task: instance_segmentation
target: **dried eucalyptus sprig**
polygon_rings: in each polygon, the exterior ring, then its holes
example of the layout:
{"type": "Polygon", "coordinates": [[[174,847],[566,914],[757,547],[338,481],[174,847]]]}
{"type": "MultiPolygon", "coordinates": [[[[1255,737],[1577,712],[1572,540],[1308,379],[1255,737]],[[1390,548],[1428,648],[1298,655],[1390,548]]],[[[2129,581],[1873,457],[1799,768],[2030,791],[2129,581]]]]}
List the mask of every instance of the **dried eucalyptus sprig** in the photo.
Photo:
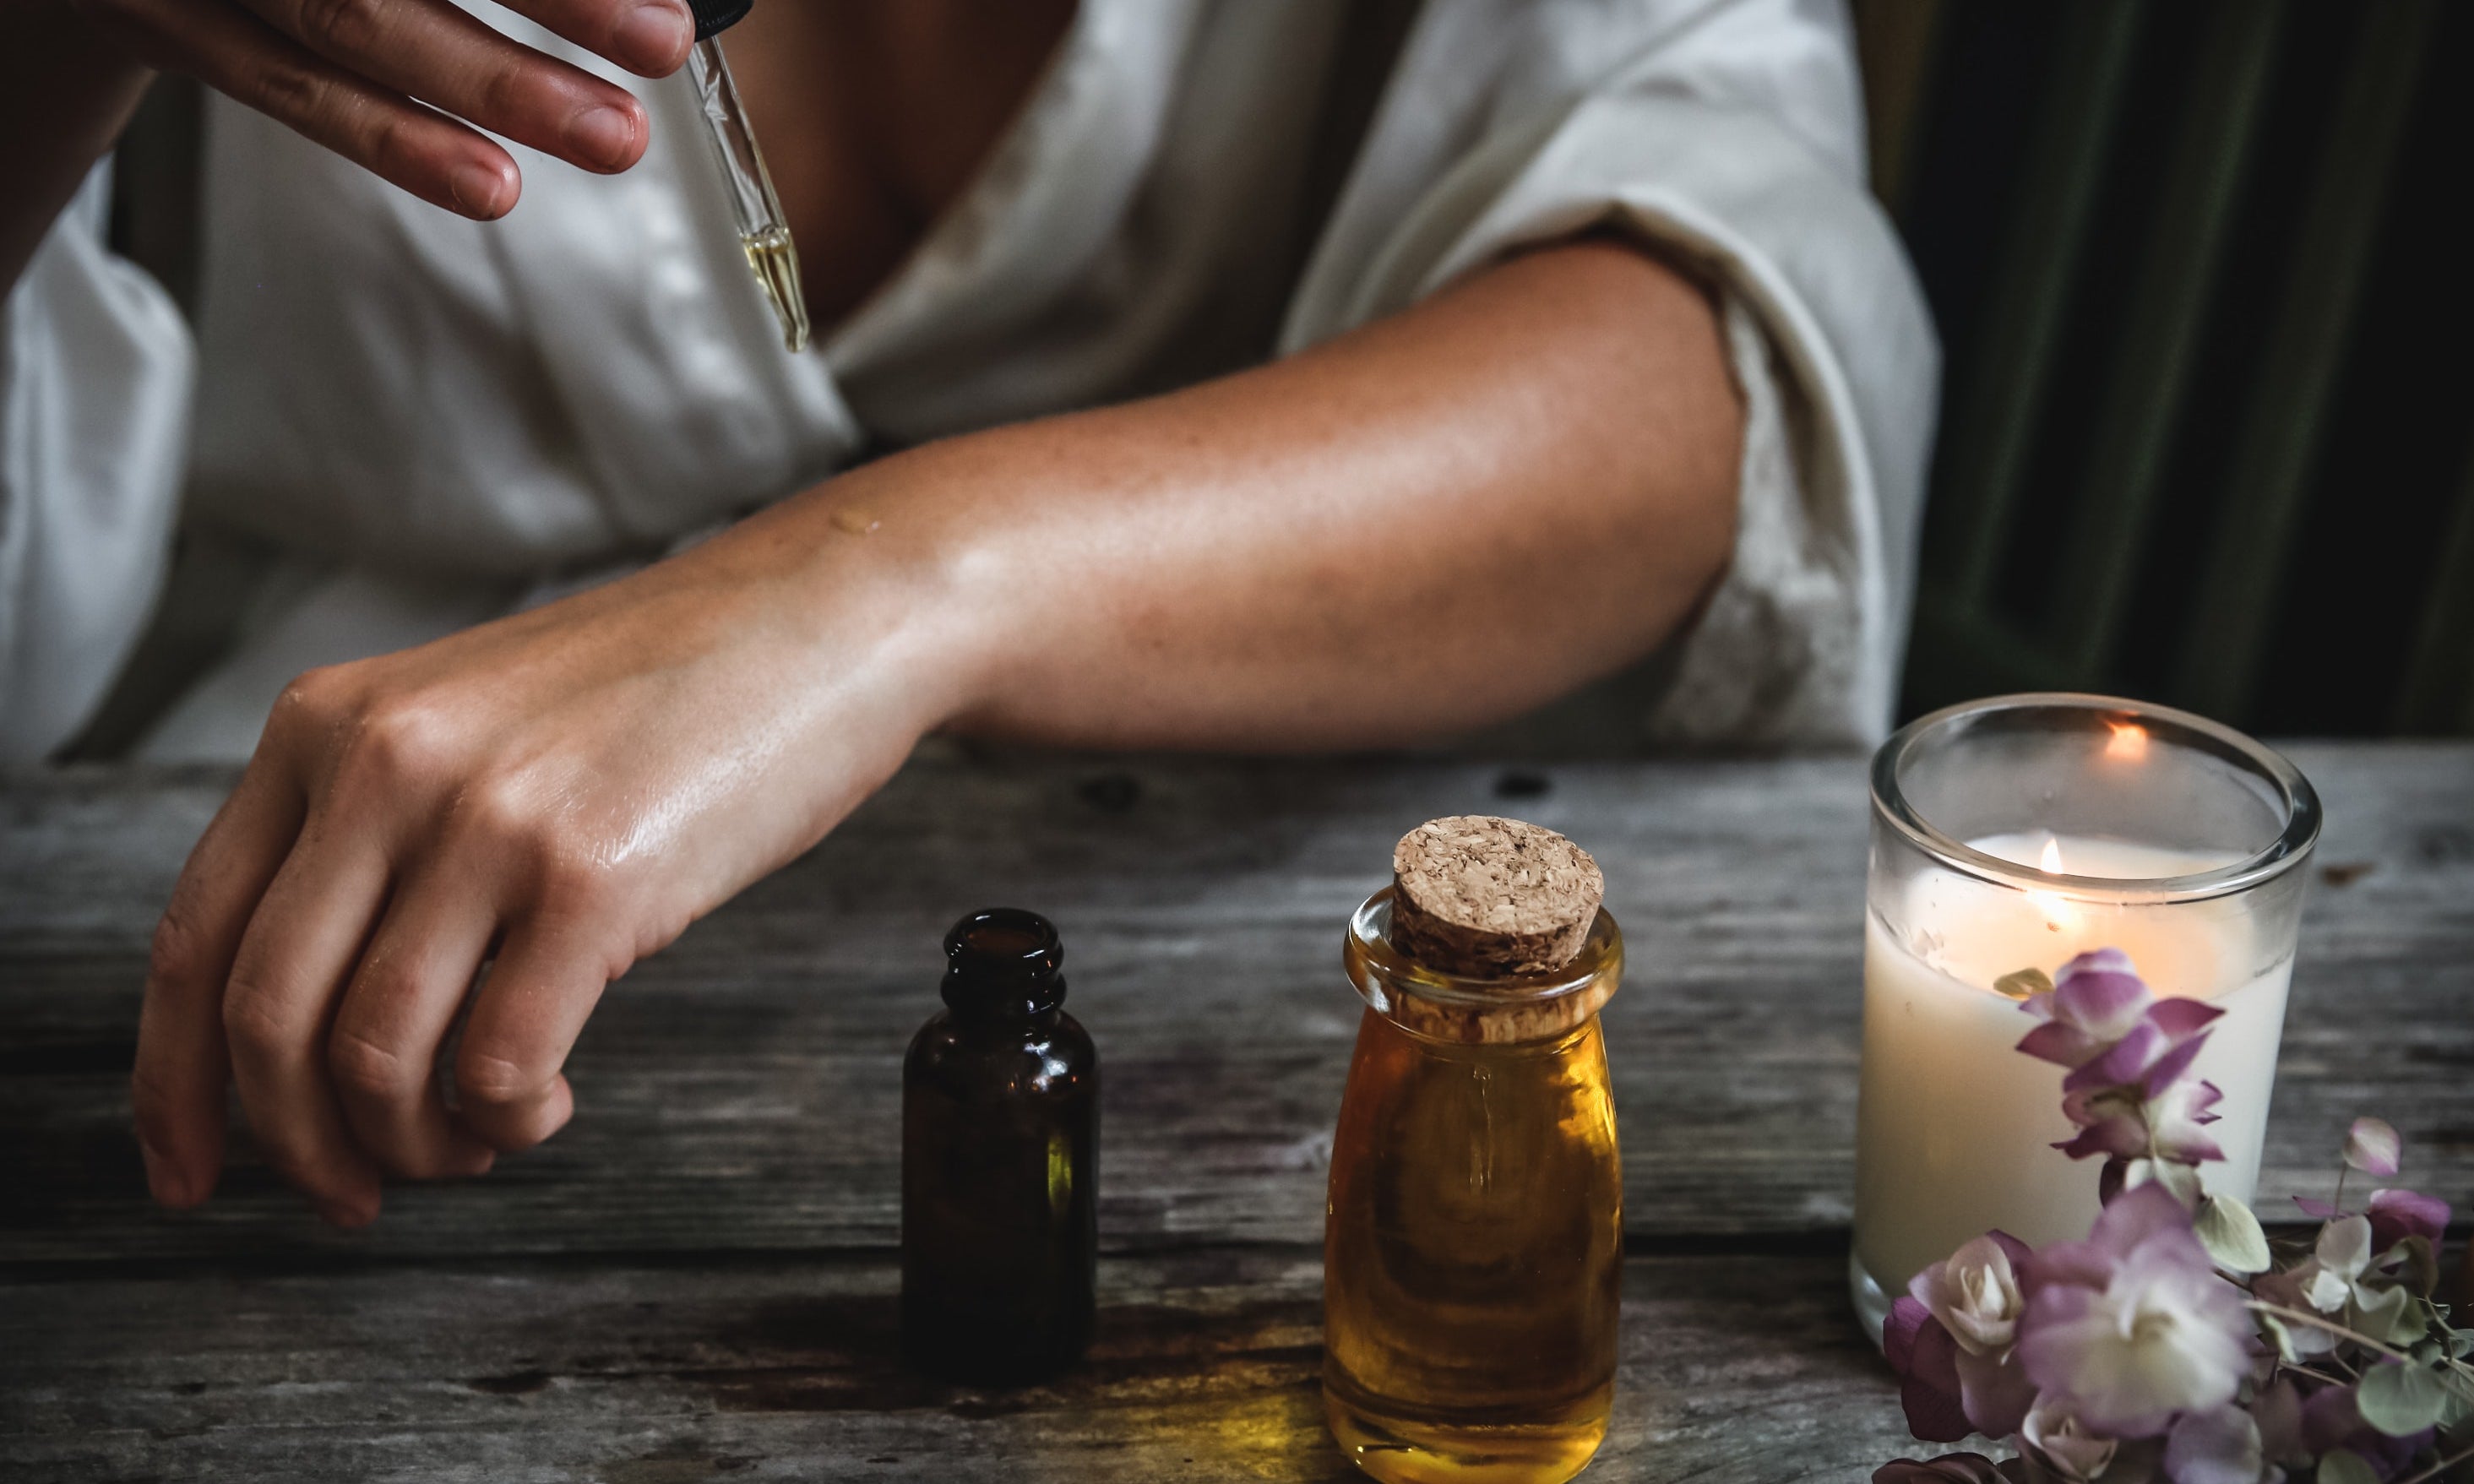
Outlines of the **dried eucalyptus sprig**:
{"type": "Polygon", "coordinates": [[[2207,1131],[2219,1091],[2188,1074],[2220,1010],[2193,999],[2156,999],[2122,953],[2108,949],[2074,958],[2047,985],[2034,970],[2004,977],[2039,1022],[2017,1049],[2066,1067],[2063,1108],[2079,1132],[2058,1147],[2075,1158],[2106,1156],[2098,1178],[2104,1206],[2087,1239],[2033,1250],[2005,1232],[1989,1232],[1917,1276],[1894,1304],[1883,1333],[1911,1431],[1923,1441],[1954,1442],[1976,1433],[2008,1442],[2017,1455],[2000,1463],[1973,1451],[1890,1463],[1874,1473],[1876,1484],[2433,1484],[2474,1478],[2474,1330],[2457,1328],[2435,1295],[2447,1204],[2402,1188],[2375,1188],[2357,1212],[2344,1208],[2349,1173],[2388,1179],[2400,1170],[2403,1140],[2386,1122],[2360,1118],[2348,1133],[2332,1201],[2297,1203],[2323,1223],[2313,1245],[2278,1259],[2254,1214],[2240,1202],[2205,1192],[2197,1167],[2224,1156],[2207,1131]]]}

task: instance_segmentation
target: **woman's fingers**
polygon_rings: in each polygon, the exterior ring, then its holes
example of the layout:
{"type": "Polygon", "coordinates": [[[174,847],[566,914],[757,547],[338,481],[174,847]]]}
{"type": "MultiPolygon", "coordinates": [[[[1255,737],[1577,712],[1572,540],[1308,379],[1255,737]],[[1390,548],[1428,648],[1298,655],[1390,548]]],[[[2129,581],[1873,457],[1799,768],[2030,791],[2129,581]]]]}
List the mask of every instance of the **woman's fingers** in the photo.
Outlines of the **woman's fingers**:
{"type": "Polygon", "coordinates": [[[149,63],[194,77],[423,199],[473,219],[496,219],[513,207],[521,187],[516,163],[505,150],[477,132],[317,54],[228,0],[89,0],[95,12],[149,63]]]}
{"type": "Polygon", "coordinates": [[[643,105],[624,89],[512,39],[446,0],[241,0],[260,18],[341,68],[478,126],[590,170],[614,173],[637,162],[650,137],[643,105]]]}
{"type": "Polygon", "coordinates": [[[639,74],[649,77],[666,77],[685,62],[693,40],[693,18],[684,0],[503,0],[509,7],[548,30],[639,74]]]}
{"type": "Polygon", "coordinates": [[[575,919],[543,914],[512,928],[476,998],[457,1051],[455,1076],[459,1119],[499,1151],[511,1152],[535,1146],[565,1125],[573,1112],[572,1092],[561,1072],[567,1057],[614,970],[588,929],[575,919]]]}
{"type": "Polygon", "coordinates": [[[397,894],[354,972],[327,1041],[327,1064],[349,1128],[362,1148],[394,1175],[417,1180],[477,1175],[491,1167],[495,1150],[452,1123],[440,1088],[437,1054],[486,953],[497,920],[494,905],[464,872],[426,870],[397,894]]]}
{"type": "Polygon", "coordinates": [[[359,1227],[376,1218],[379,1203],[378,1172],[352,1137],[328,1079],[327,1047],[339,991],[362,949],[388,885],[388,864],[377,840],[339,826],[332,811],[308,819],[300,840],[260,899],[233,961],[222,1007],[231,1068],[249,1126],[272,1163],[337,1226],[359,1227]]]}
{"type": "Polygon", "coordinates": [[[206,1200],[218,1180],[223,1155],[228,1054],[223,1030],[223,989],[257,900],[283,862],[300,828],[303,809],[298,791],[263,763],[253,766],[195,846],[155,934],[131,1086],[135,1126],[154,1199],[172,1207],[188,1207],[206,1200]]]}

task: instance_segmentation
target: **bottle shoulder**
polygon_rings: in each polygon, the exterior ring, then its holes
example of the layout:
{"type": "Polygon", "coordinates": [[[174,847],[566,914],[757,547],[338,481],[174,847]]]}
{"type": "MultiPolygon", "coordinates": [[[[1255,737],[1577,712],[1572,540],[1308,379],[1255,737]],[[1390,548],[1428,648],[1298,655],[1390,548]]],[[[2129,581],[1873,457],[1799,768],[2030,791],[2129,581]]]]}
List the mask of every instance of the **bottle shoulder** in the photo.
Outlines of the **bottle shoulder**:
{"type": "Polygon", "coordinates": [[[935,1084],[954,1094],[979,1098],[1011,1094],[1040,1096],[1063,1095],[1094,1083],[1097,1073],[1096,1047],[1080,1024],[1060,1010],[1041,1024],[975,1024],[948,1010],[933,1015],[912,1039],[905,1062],[906,1083],[935,1084]]]}

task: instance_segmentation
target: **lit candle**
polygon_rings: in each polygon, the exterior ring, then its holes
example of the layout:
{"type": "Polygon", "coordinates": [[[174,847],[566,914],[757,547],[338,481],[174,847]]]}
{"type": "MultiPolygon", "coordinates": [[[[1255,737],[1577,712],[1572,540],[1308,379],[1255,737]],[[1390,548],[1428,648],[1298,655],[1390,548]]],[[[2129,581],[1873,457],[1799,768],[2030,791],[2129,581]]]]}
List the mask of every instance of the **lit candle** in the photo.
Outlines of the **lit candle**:
{"type": "Polygon", "coordinates": [[[2075,955],[2106,946],[2123,951],[2157,996],[2205,999],[2221,1010],[2194,1071],[2222,1092],[2210,1131],[2227,1158],[2201,1166],[2206,1188],[2249,1202],[2255,1191],[2292,964],[2301,876],[2292,871],[2316,833],[2316,807],[2300,776],[2258,744],[2194,718],[2152,712],[2132,722],[2128,703],[2050,695],[1988,702],[1926,718],[1891,741],[1876,769],[1876,840],[1866,936],[1853,1284],[1859,1309],[1877,1331],[1880,1313],[1915,1272],[1997,1227],[2031,1244],[2084,1237],[2097,1212],[2100,1160],[2074,1161],[2053,1147],[2076,1131],[2061,1110],[2063,1069],[2014,1050],[2036,1022],[1999,982],[2030,967],[2050,976],[2075,955]]]}

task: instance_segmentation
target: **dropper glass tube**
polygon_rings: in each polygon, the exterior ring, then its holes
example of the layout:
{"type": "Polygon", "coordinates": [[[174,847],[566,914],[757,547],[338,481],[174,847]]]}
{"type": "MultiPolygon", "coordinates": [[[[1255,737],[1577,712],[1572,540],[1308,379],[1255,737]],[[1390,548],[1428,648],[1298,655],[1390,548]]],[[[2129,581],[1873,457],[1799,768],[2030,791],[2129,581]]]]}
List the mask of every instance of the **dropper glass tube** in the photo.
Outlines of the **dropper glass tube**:
{"type": "Polygon", "coordinates": [[[703,115],[721,163],[746,260],[779,321],[786,349],[794,353],[805,350],[811,336],[796,251],[777,195],[717,37],[709,35],[697,40],[691,55],[690,67],[703,115]]]}

